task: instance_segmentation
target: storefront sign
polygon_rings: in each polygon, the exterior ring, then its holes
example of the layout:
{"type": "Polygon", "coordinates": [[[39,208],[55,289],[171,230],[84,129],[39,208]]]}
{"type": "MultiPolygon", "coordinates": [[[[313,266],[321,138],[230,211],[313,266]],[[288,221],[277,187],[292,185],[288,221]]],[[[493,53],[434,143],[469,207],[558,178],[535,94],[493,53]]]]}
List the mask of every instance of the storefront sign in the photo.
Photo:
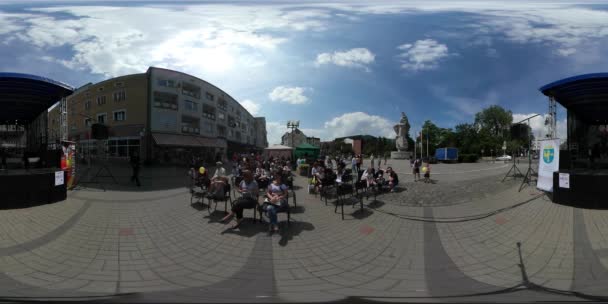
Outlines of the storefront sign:
{"type": "Polygon", "coordinates": [[[537,188],[546,191],[553,192],[553,173],[559,170],[559,139],[552,139],[550,140],[544,140],[540,142],[540,146],[539,169],[539,175],[537,183],[537,188]]]}
{"type": "Polygon", "coordinates": [[[569,173],[559,173],[559,187],[561,188],[565,188],[569,189],[570,187],[569,173]]]}

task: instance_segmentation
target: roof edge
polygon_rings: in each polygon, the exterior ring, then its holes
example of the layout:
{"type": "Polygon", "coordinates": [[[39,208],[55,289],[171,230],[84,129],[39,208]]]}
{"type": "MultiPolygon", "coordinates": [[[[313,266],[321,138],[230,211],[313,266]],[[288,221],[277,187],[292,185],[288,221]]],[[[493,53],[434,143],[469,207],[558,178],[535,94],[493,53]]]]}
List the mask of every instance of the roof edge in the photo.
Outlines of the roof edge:
{"type": "Polygon", "coordinates": [[[594,79],[601,78],[608,78],[608,73],[590,73],[588,74],[583,74],[566,78],[552,82],[541,87],[539,89],[544,95],[548,96],[550,90],[554,89],[559,86],[569,83],[582,80],[594,79]]]}

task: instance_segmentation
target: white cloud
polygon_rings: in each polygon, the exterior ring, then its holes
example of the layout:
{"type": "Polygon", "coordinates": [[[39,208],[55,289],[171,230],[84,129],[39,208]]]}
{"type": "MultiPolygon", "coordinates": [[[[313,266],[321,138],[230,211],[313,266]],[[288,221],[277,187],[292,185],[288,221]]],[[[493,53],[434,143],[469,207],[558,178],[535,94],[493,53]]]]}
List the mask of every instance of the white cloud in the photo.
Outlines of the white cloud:
{"type": "Polygon", "coordinates": [[[266,125],[267,134],[267,138],[269,145],[278,144],[282,143],[281,142],[281,138],[284,133],[288,131],[286,127],[286,121],[285,123],[277,121],[273,121],[275,122],[267,122],[266,125]]]}
{"type": "Polygon", "coordinates": [[[255,116],[256,115],[258,114],[261,107],[260,104],[254,102],[254,101],[247,99],[246,99],[239,103],[250,113],[250,114],[255,116]]]}
{"type": "Polygon", "coordinates": [[[309,102],[309,98],[303,94],[308,89],[300,87],[294,87],[278,86],[273,89],[268,95],[271,101],[282,102],[291,104],[295,105],[300,104],[305,104],[309,102]]]}
{"type": "Polygon", "coordinates": [[[430,70],[438,67],[438,62],[443,58],[448,56],[448,47],[444,44],[442,44],[432,39],[425,39],[423,40],[419,40],[411,44],[403,44],[397,47],[402,53],[398,55],[402,64],[401,67],[404,69],[416,71],[423,70],[430,70]]]}
{"type": "Polygon", "coordinates": [[[396,124],[383,117],[375,115],[370,115],[363,112],[353,112],[349,113],[346,113],[338,117],[336,117],[324,123],[325,139],[333,139],[337,137],[342,137],[351,135],[366,134],[377,136],[394,137],[395,133],[392,127],[396,124]]]}
{"type": "Polygon", "coordinates": [[[246,69],[254,69],[265,65],[273,52],[287,40],[285,31],[323,31],[327,28],[330,15],[326,9],[303,8],[292,10],[293,5],[256,5],[252,6],[215,4],[177,6],[148,3],[144,6],[74,6],[39,8],[30,9],[31,14],[27,16],[14,14],[0,16],[0,33],[11,33],[6,39],[19,39],[45,50],[63,46],[71,46],[74,54],[69,58],[55,58],[55,61],[74,69],[86,70],[109,77],[133,73],[142,73],[149,66],[161,66],[196,75],[227,75],[237,70],[242,74],[248,73],[246,69]],[[46,14],[58,12],[71,14],[75,18],[58,18],[46,14]],[[280,35],[276,30],[283,30],[280,35]]]}
{"type": "Polygon", "coordinates": [[[570,56],[582,50],[587,50],[586,43],[599,44],[599,38],[608,37],[608,11],[599,9],[593,9],[590,4],[605,4],[605,1],[585,1],[581,3],[589,6],[576,6],[581,2],[559,1],[421,1],[402,1],[382,0],[370,2],[359,0],[327,4],[326,6],[348,12],[362,14],[389,14],[427,12],[461,12],[479,14],[476,26],[481,34],[495,33],[504,34],[503,38],[517,43],[532,43],[545,44],[549,48],[553,48],[558,56],[570,56]]]}
{"type": "Polygon", "coordinates": [[[340,66],[362,68],[369,70],[367,66],[368,65],[374,62],[375,58],[374,54],[366,48],[354,48],[347,51],[336,51],[332,53],[322,53],[317,55],[316,61],[316,65],[330,64],[334,64],[340,66]]]}
{"type": "MultiPolygon", "coordinates": [[[[325,122],[321,128],[301,128],[300,130],[307,136],[312,136],[317,137],[324,141],[332,140],[338,137],[344,137],[354,135],[364,135],[381,136],[389,138],[394,138],[395,134],[393,127],[396,123],[389,120],[382,116],[372,115],[362,112],[350,112],[333,118],[325,122]]],[[[267,128],[268,132],[267,137],[270,144],[280,144],[282,135],[288,131],[285,126],[287,122],[267,122],[267,128]]]]}

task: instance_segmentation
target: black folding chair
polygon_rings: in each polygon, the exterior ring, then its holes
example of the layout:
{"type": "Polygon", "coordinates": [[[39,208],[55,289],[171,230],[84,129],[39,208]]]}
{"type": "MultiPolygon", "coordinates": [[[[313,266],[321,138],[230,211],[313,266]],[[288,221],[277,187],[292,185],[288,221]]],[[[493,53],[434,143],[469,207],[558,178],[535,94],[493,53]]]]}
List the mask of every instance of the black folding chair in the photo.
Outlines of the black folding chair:
{"type": "Polygon", "coordinates": [[[334,212],[337,213],[338,206],[342,207],[341,208],[341,216],[344,221],[344,204],[347,199],[352,198],[358,199],[351,204],[354,209],[355,204],[360,203],[360,210],[363,211],[363,201],[356,195],[356,191],[355,186],[352,181],[344,181],[344,179],[342,183],[335,183],[336,192],[337,196],[337,199],[334,212]]]}
{"type": "Polygon", "coordinates": [[[229,201],[231,206],[232,206],[231,190],[231,186],[228,182],[225,186],[224,191],[224,196],[221,198],[208,198],[209,203],[208,210],[209,214],[211,214],[211,203],[214,202],[215,204],[214,211],[217,210],[217,206],[218,202],[223,201],[225,204],[225,213],[229,213],[228,212],[227,206],[229,201]]]}

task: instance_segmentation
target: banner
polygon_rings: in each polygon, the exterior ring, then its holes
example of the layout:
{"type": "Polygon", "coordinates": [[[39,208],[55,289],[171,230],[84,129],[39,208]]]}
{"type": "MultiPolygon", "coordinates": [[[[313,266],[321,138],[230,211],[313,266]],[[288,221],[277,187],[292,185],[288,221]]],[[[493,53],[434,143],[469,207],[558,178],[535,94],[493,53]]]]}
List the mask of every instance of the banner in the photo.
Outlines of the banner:
{"type": "Polygon", "coordinates": [[[551,139],[549,140],[544,140],[540,141],[539,160],[539,168],[537,186],[538,189],[550,192],[553,192],[553,172],[559,171],[559,155],[560,139],[551,139]]]}

